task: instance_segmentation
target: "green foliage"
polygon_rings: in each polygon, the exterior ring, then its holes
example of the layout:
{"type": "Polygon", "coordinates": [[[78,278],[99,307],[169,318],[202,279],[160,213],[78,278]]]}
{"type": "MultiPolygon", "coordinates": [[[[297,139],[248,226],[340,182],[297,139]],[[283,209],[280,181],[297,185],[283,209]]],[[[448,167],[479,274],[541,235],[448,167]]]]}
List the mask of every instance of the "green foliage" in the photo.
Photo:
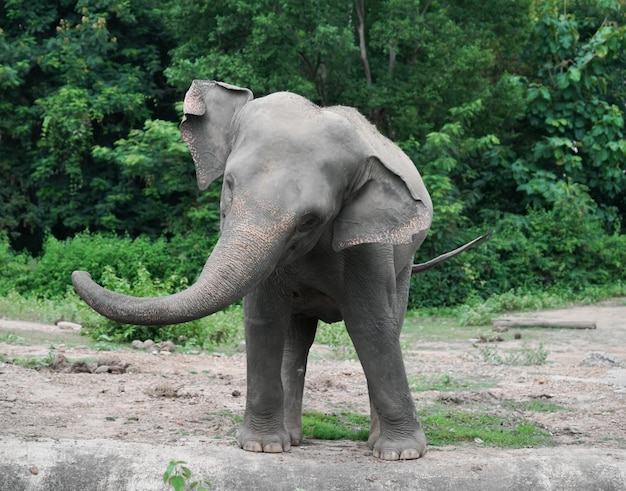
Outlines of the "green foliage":
{"type": "Polygon", "coordinates": [[[106,265],[131,284],[137,280],[139,260],[151,277],[166,282],[174,276],[192,282],[215,241],[219,224],[218,184],[200,194],[193,183],[193,165],[176,127],[180,116],[174,106],[194,78],[220,79],[251,88],[258,97],[277,90],[293,90],[323,105],[354,105],[410,155],[423,175],[436,207],[432,233],[420,252],[420,261],[444,252],[493,227],[496,233],[489,243],[412,280],[411,307],[476,303],[491,296],[548,290],[576,294],[594,287],[624,284],[624,216],[626,212],[625,137],[624,129],[626,14],[622,2],[612,0],[545,1],[491,0],[477,4],[465,0],[336,2],[273,2],[268,0],[176,1],[83,0],[54,3],[37,1],[0,3],[0,60],[0,267],[0,295],[12,290],[38,298],[63,298],[73,269],[87,269],[100,281],[106,265]],[[90,237],[85,229],[119,235],[121,243],[90,237]],[[17,252],[27,248],[37,259],[17,252]]]}
{"type": "Polygon", "coordinates": [[[357,357],[353,344],[343,321],[332,324],[328,324],[320,322],[316,333],[315,342],[329,346],[337,357],[344,359],[356,359],[357,357]]]}
{"type": "Polygon", "coordinates": [[[133,197],[141,196],[141,184],[130,181],[116,168],[91,158],[91,148],[97,145],[110,145],[154,113],[173,114],[173,109],[163,110],[153,106],[157,98],[161,99],[161,108],[169,96],[159,76],[172,39],[162,25],[163,12],[153,0],[131,2],[91,0],[55,3],[36,0],[32,2],[11,2],[0,4],[0,18],[7,19],[0,30],[0,51],[3,61],[0,77],[0,205],[0,229],[8,232],[13,243],[38,252],[43,228],[50,228],[60,238],[86,228],[125,231],[161,232],[161,228],[138,217],[134,221],[127,208],[133,197]],[[110,214],[125,217],[121,223],[110,223],[110,214]]]}
{"type": "Polygon", "coordinates": [[[526,116],[521,122],[527,130],[520,140],[523,152],[512,168],[519,190],[526,194],[526,202],[542,206],[555,202],[559,195],[558,184],[563,181],[584,185],[603,213],[612,221],[623,215],[626,184],[623,168],[626,151],[623,102],[625,93],[623,86],[626,56],[626,14],[620,1],[584,1],[568,6],[567,13],[556,11],[555,3],[547,2],[540,7],[528,55],[537,68],[528,83],[526,116]]]}
{"type": "MultiPolygon", "coordinates": [[[[140,264],[153,278],[163,278],[178,277],[182,287],[186,282],[191,283],[200,272],[213,243],[202,236],[178,236],[169,241],[162,239],[152,240],[144,236],[133,239],[128,237],[120,238],[111,235],[91,234],[86,232],[77,234],[74,238],[60,241],[50,236],[46,239],[42,256],[35,261],[31,260],[32,264],[29,276],[15,283],[14,287],[17,292],[39,297],[52,298],[62,297],[71,286],[71,273],[75,270],[88,270],[97,282],[103,283],[106,268],[130,282],[134,282],[138,277],[140,264]]],[[[14,256],[18,261],[26,256],[18,254],[14,256]]]]}
{"type": "Polygon", "coordinates": [[[323,414],[315,411],[305,411],[302,416],[302,424],[303,434],[308,437],[317,439],[332,440],[346,439],[351,440],[367,440],[369,433],[369,416],[362,415],[344,412],[338,414],[330,415],[323,414]]]}
{"type": "Polygon", "coordinates": [[[164,483],[170,486],[175,491],[195,490],[196,491],[207,491],[212,485],[209,481],[204,479],[198,480],[192,480],[192,473],[185,461],[171,460],[164,473],[162,479],[164,483]]]}
{"type": "Polygon", "coordinates": [[[476,295],[478,304],[493,295],[501,295],[514,290],[513,296],[519,296],[521,292],[537,292],[552,288],[557,292],[570,291],[575,294],[594,286],[622,284],[626,278],[624,266],[626,262],[626,236],[615,232],[609,234],[605,232],[606,222],[601,214],[596,213],[596,207],[583,186],[561,182],[554,187],[558,193],[550,209],[529,209],[526,216],[504,214],[500,215],[492,237],[489,241],[455,259],[421,275],[413,275],[410,304],[414,309],[424,305],[452,305],[464,303],[474,304],[472,297],[476,295]]]}

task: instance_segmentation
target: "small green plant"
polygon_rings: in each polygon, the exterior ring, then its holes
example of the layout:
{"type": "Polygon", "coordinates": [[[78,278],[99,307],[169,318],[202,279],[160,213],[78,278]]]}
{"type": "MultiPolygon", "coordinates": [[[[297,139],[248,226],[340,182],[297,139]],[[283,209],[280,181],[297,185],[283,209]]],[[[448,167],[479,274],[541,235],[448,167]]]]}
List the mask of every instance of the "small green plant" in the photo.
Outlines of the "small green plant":
{"type": "Polygon", "coordinates": [[[315,340],[318,343],[326,345],[330,347],[335,355],[344,359],[356,359],[357,357],[352,341],[345,326],[344,322],[340,322],[332,324],[328,324],[321,322],[318,327],[315,340]]]}
{"type": "Polygon", "coordinates": [[[547,362],[548,351],[544,348],[542,342],[535,348],[524,345],[521,349],[517,349],[504,353],[500,351],[496,345],[487,344],[481,345],[473,344],[472,346],[479,351],[473,355],[474,358],[487,363],[497,365],[526,366],[541,365],[547,362]]]}
{"type": "Polygon", "coordinates": [[[213,485],[207,480],[191,480],[192,476],[192,472],[187,466],[185,461],[171,460],[166,470],[163,475],[163,482],[169,485],[176,491],[184,491],[188,490],[201,491],[206,491],[213,485]]]}
{"type": "Polygon", "coordinates": [[[47,356],[43,357],[28,356],[11,358],[0,354],[0,361],[13,364],[24,368],[33,369],[51,368],[55,358],[55,352],[53,347],[50,348],[47,356]]]}

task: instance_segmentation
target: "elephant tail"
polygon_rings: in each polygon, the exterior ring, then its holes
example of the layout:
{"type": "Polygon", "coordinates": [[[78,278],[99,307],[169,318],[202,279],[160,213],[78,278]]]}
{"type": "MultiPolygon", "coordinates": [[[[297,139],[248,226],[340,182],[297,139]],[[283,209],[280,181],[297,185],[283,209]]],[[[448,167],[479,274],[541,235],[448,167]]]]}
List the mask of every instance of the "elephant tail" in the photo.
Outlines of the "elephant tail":
{"type": "Polygon", "coordinates": [[[463,245],[452,251],[443,254],[433,259],[426,262],[412,265],[412,274],[426,272],[439,264],[464,252],[489,239],[492,234],[491,230],[468,243],[463,245]]]}

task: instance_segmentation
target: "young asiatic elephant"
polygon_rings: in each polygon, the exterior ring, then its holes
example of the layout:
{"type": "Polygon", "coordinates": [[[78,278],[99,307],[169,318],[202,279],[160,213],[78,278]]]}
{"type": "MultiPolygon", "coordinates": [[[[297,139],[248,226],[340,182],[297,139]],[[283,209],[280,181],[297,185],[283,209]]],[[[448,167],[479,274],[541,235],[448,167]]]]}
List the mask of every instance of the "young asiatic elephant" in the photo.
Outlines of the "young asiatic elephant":
{"type": "Polygon", "coordinates": [[[95,311],[122,323],[159,325],[178,323],[204,317],[222,309],[243,297],[247,355],[247,396],[245,416],[236,440],[246,451],[283,452],[302,441],[301,417],[303,385],[308,353],[319,319],[329,323],[344,319],[367,378],[372,412],[372,428],[369,442],[375,456],[385,460],[416,459],[426,452],[426,439],[416,415],[403,364],[399,338],[406,309],[413,256],[428,232],[432,217],[432,202],[417,170],[408,157],[364,119],[356,110],[345,107],[320,108],[296,94],[281,92],[254,100],[251,91],[223,83],[195,80],[186,95],[181,130],[195,162],[199,187],[203,189],[223,173],[221,236],[196,283],[183,292],[160,298],[135,298],[110,292],[95,284],[86,272],[73,272],[73,282],[78,293],[95,311]]]}

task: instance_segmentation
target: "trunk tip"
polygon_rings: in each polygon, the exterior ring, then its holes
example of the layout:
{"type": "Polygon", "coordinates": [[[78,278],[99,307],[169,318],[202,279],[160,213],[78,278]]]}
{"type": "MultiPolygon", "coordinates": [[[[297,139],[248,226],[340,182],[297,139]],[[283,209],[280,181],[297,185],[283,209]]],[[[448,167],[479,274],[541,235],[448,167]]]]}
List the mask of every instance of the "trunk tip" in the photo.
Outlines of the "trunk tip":
{"type": "Polygon", "coordinates": [[[84,284],[92,281],[91,276],[88,272],[84,271],[74,271],[72,274],[72,282],[76,290],[81,286],[86,285],[84,284]]]}

